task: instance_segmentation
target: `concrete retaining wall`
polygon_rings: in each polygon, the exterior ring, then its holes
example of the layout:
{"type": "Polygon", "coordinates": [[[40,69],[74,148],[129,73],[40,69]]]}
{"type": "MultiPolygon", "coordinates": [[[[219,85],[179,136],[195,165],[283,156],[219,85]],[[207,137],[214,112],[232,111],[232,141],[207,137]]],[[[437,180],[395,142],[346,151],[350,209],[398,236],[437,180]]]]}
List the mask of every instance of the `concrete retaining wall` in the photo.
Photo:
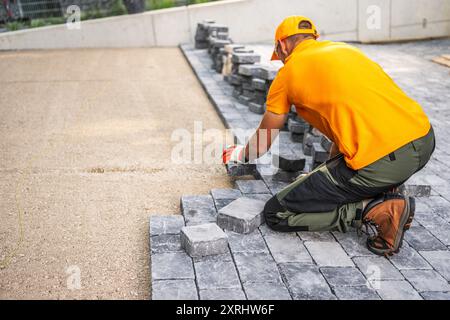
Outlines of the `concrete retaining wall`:
{"type": "Polygon", "coordinates": [[[403,40],[450,36],[450,0],[229,0],[147,12],[139,14],[83,21],[79,30],[70,30],[64,25],[53,26],[12,32],[0,34],[0,50],[108,47],[132,47],[175,46],[181,43],[192,42],[197,22],[206,19],[213,19],[230,27],[230,34],[234,41],[247,43],[272,41],[274,30],[279,22],[286,16],[299,14],[308,16],[316,22],[323,38],[334,40],[370,42],[403,40]]]}

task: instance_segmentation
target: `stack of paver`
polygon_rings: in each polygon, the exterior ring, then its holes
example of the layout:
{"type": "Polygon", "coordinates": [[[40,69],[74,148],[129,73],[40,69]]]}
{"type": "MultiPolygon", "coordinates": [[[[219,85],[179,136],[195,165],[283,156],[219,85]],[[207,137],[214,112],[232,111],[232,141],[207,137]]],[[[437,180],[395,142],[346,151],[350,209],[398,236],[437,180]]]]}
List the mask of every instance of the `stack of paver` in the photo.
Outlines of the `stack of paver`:
{"type": "Polygon", "coordinates": [[[239,47],[237,48],[233,48],[231,54],[231,64],[232,64],[230,77],[228,78],[230,83],[234,88],[233,92],[233,96],[239,100],[243,104],[248,106],[249,102],[254,98],[254,94],[252,86],[252,74],[258,66],[256,63],[260,62],[260,55],[256,54],[253,50],[243,47],[239,47]]]}

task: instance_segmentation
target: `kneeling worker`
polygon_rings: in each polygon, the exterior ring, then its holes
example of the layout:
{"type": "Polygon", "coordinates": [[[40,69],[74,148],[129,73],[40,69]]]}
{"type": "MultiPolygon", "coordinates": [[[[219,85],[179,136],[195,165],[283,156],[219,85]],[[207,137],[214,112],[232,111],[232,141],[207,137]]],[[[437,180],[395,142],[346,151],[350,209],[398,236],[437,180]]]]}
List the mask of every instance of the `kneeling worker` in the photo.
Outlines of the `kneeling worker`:
{"type": "Polygon", "coordinates": [[[425,166],[434,150],[435,142],[433,130],[427,117],[419,104],[407,96],[381,68],[358,49],[345,43],[328,41],[315,41],[319,36],[312,20],[301,16],[292,16],[285,19],[277,28],[275,38],[275,49],[272,59],[280,59],[284,64],[271,85],[266,102],[267,109],[258,128],[246,146],[232,146],[223,151],[223,162],[245,163],[263,155],[269,149],[274,138],[271,129],[279,129],[284,126],[290,107],[294,104],[299,115],[333,141],[330,159],[308,174],[301,176],[270,199],[265,206],[264,213],[266,222],[270,228],[281,232],[338,230],[345,233],[351,225],[358,228],[365,225],[376,232],[367,239],[368,248],[378,255],[391,255],[401,248],[404,232],[409,228],[413,218],[415,207],[414,198],[405,197],[397,192],[396,188],[425,166]],[[256,148],[255,155],[250,150],[256,148]]]}

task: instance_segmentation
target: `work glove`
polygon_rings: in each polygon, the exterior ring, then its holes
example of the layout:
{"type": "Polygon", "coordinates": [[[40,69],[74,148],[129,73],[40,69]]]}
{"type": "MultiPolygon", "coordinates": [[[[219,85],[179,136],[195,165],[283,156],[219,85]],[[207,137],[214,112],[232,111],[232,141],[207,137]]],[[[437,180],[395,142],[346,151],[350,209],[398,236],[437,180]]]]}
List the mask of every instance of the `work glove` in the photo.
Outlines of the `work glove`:
{"type": "Polygon", "coordinates": [[[233,163],[238,164],[242,164],[246,163],[245,154],[245,146],[241,145],[233,145],[231,146],[227,146],[223,151],[222,155],[222,159],[224,164],[233,163]]]}

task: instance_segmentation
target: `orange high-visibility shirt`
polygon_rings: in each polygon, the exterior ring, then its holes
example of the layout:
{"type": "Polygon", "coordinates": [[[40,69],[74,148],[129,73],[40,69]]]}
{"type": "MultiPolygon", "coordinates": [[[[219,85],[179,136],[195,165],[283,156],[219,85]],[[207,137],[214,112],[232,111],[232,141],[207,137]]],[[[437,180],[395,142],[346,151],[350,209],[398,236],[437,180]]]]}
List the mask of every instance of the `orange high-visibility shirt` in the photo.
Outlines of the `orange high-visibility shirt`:
{"type": "Polygon", "coordinates": [[[284,65],[279,71],[270,88],[267,99],[267,111],[279,114],[289,113],[291,104],[295,105],[297,113],[308,122],[336,143],[339,150],[345,157],[346,162],[349,167],[356,170],[366,166],[385,156],[411,141],[426,135],[430,128],[430,122],[419,104],[406,95],[382,69],[379,65],[368,58],[358,49],[344,43],[309,39],[300,43],[286,60],[284,65]]]}

